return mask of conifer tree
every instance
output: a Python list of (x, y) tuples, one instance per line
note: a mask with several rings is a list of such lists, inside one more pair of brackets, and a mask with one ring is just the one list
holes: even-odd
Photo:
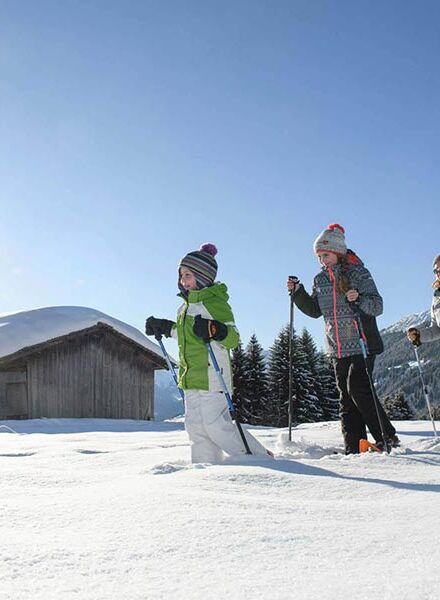
[(240, 422), (246, 422), (244, 415), (243, 405), (247, 396), (247, 392), (248, 384), (246, 366), (246, 357), (241, 340), (238, 345), (232, 352), (232, 358), (231, 363), (232, 369), (233, 391), (233, 401), (236, 408), (238, 418)]
[(242, 405), (242, 412), (245, 422), (253, 424), (262, 424), (267, 398), (268, 387), (266, 367), (263, 349), (259, 343), (255, 334), (253, 334), (246, 348), (245, 356), (246, 376), (246, 396), (243, 400)]
[(401, 392), (394, 395), (386, 397), (384, 401), (384, 407), (387, 413), (389, 418), (393, 420), (410, 420), (414, 418), (414, 411), (405, 398), (403, 393)]
[(289, 380), (289, 325), (282, 328), (270, 349), (269, 353), (268, 374), (268, 385), (269, 389), (265, 415), (265, 424), (280, 427), (286, 427), (288, 423)]
[(313, 378), (313, 387), (311, 391), (319, 398), (319, 407), (322, 413), (322, 420), (338, 420), (339, 416), (339, 396), (336, 383), (333, 366), (329, 360), (322, 352), (318, 352), (315, 342), (309, 332), (304, 327), (300, 340), (301, 346), (306, 356)]
[(316, 376), (318, 371), (319, 365), (319, 355), (317, 350), (316, 345), (312, 337), (306, 328), (304, 328), (301, 335), (299, 339), (301, 347), (307, 359), (308, 364), (312, 375)]
[(323, 420), (328, 421), (334, 421), (339, 419), (339, 393), (336, 384), (334, 369), (330, 359), (323, 353), (320, 352), (318, 354), (318, 375), (320, 387), (320, 394), (321, 405), (323, 412)]
[(298, 423), (313, 422), (319, 421), (323, 419), (323, 412), (316, 394), (313, 374), (307, 356), (302, 347), (301, 340), (294, 334), (292, 339), (293, 375), (293, 387), (295, 395), (294, 413), (295, 419)]

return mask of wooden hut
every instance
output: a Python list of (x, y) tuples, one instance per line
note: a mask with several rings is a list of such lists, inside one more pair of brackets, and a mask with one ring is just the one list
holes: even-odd
[[(67, 325), (65, 333), (52, 337), (53, 328), (48, 327), (49, 338), (45, 340), (44, 326), (37, 327), (38, 316), (33, 315), (28, 324), (32, 331), (38, 331), (37, 343), (27, 345), (0, 357), (0, 419), (63, 418), (89, 417), (127, 419), (152, 419), (154, 415), (154, 370), (167, 368), (159, 348), (138, 331), (128, 325), (117, 327), (120, 322), (90, 309), (79, 309), (92, 311), (95, 319), (101, 314), (107, 322), (99, 321), (83, 328), (88, 319), (77, 319), (77, 325), (72, 330), (72, 323)], [(38, 309), (45, 312), (43, 323), (48, 322), (48, 309)], [(64, 307), (65, 312), (76, 307)], [(2, 329), (0, 325), (0, 340), (2, 335)], [(16, 346), (23, 345), (15, 341)]]

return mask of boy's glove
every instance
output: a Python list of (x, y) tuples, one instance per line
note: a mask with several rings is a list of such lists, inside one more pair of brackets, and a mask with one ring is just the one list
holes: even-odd
[(193, 331), (195, 335), (202, 338), (204, 342), (208, 342), (211, 340), (220, 341), (226, 338), (228, 332), (226, 325), (216, 320), (213, 320), (202, 318), (201, 315), (198, 315), (194, 318)]
[(410, 342), (415, 346), (419, 346), (421, 345), (420, 332), (417, 328), (412, 327), (407, 330), (407, 336)]
[(166, 337), (170, 337), (172, 328), (175, 322), (165, 319), (161, 319), (151, 316), (147, 318), (145, 326), (145, 331), (146, 335), (153, 335), (157, 338), (159, 338), (163, 335)]

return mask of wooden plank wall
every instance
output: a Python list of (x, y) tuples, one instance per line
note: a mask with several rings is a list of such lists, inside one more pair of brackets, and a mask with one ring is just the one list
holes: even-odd
[(28, 408), (26, 376), (26, 369), (19, 371), (14, 371), (0, 372), (0, 419), (28, 418), (29, 411)]
[(88, 417), (144, 419), (154, 418), (154, 369), (144, 354), (107, 332), (101, 332), (74, 340), (68, 341), (46, 350), (30, 359), (28, 363), (28, 384), (29, 418), (43, 417), (58, 418)]

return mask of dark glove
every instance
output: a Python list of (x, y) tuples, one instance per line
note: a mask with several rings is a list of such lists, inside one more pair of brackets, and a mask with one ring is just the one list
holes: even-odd
[(195, 335), (202, 338), (204, 342), (208, 342), (211, 340), (220, 341), (226, 338), (228, 331), (226, 325), (216, 320), (213, 320), (202, 318), (201, 315), (198, 315), (194, 318), (193, 331)]
[(417, 328), (412, 327), (407, 330), (407, 336), (410, 342), (415, 346), (419, 346), (421, 345), (420, 332)]
[(146, 335), (153, 335), (157, 338), (159, 338), (163, 335), (166, 337), (170, 337), (172, 328), (175, 322), (165, 319), (161, 319), (151, 316), (147, 318), (145, 326), (145, 331)]
[(296, 276), (290, 275), (288, 279), (287, 285), (289, 293), (293, 295), (298, 291), (300, 285), (300, 281)]

